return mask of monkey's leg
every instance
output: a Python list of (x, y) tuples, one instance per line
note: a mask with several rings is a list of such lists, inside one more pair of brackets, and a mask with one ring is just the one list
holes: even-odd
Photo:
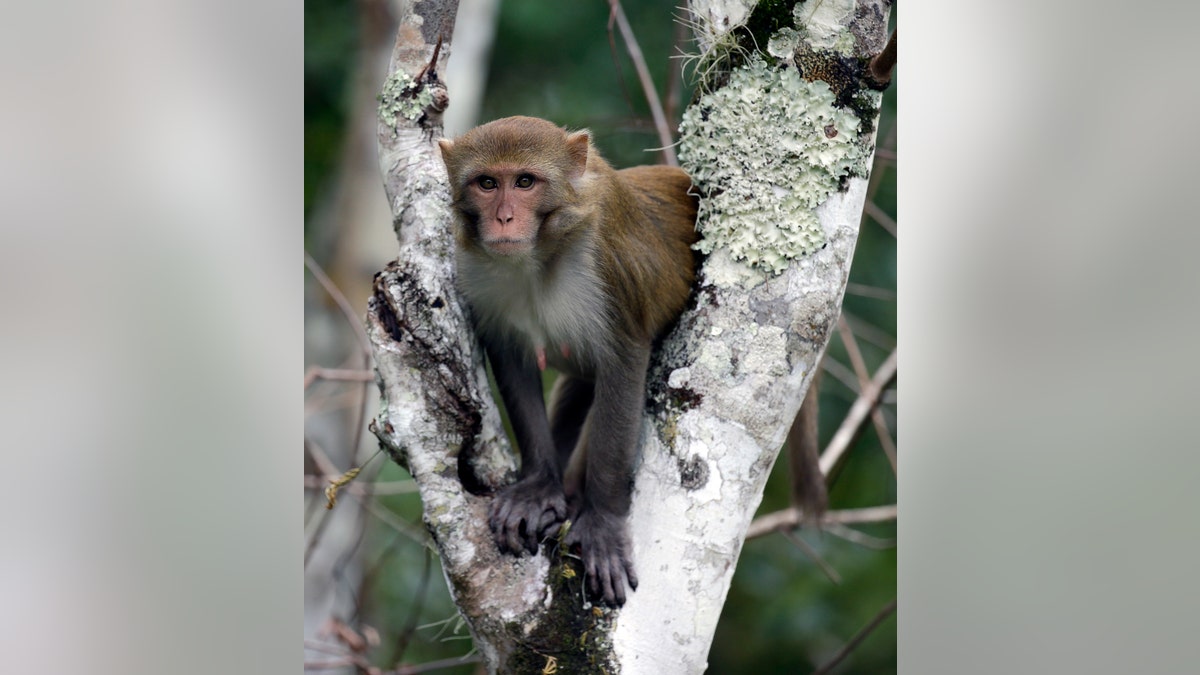
[(827, 490), (824, 477), (819, 466), (820, 451), (818, 435), (818, 395), (819, 375), (813, 379), (800, 409), (787, 436), (790, 475), (793, 501), (800, 509), (806, 519), (816, 523), (827, 508)]
[[(557, 452), (559, 468), (564, 474), (564, 490), (570, 503), (582, 490), (582, 465), (573, 470), (568, 470), (568, 464), (572, 459), (572, 454), (576, 449), (581, 432), (594, 399), (594, 383), (577, 377), (563, 374), (556, 380), (551, 395), (551, 405), (550, 419), (551, 431)], [(572, 464), (578, 463), (578, 457)], [(572, 506), (577, 509), (578, 504)]]
[(516, 554), (525, 551), (536, 553), (540, 540), (547, 534), (557, 529), (566, 518), (566, 504), (562, 486), (562, 474), (547, 419), (539, 371), (519, 349), (488, 347), (488, 355), (520, 449), (521, 465), (518, 482), (501, 489), (494, 498), (490, 508), (489, 524), (500, 550)]
[(581, 508), (566, 537), (568, 547), (579, 545), (590, 595), (610, 606), (622, 606), (626, 598), (625, 585), (636, 591), (637, 580), (633, 565), (626, 521), (631, 501), (632, 467), (638, 441), (645, 396), (645, 379), (650, 351), (649, 347), (625, 345), (616, 358), (601, 366), (595, 386), (595, 400), (587, 419), (580, 444), (584, 457), (572, 458), (572, 466), (578, 458), (584, 461), (584, 485)]

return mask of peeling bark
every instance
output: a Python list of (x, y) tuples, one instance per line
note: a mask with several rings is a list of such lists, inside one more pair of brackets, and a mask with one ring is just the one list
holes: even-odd
[[(407, 466), (419, 486), (426, 524), (439, 551), (451, 593), (492, 673), (539, 672), (552, 663), (562, 672), (701, 673), (746, 533), (767, 479), (838, 317), (866, 191), (867, 175), (849, 175), (814, 211), (825, 239), (825, 247), (791, 261), (780, 274), (752, 268), (718, 247), (704, 261), (695, 300), (653, 359), (629, 526), (640, 585), (620, 611), (586, 605), (579, 565), (556, 550), (518, 558), (499, 554), (486, 523), (489, 492), (514, 477), (514, 460), (488, 389), (483, 359), (453, 285), (453, 249), (448, 184), (435, 145), (448, 95), (438, 78), (450, 49), (450, 27), (457, 2), (402, 2), (389, 83), (418, 107), (395, 101), (379, 127), (380, 160), (400, 248), (400, 258), (377, 276), (367, 318), (383, 400), (372, 429), (394, 460)], [(692, 2), (700, 34), (709, 45), (720, 43), (738, 23), (753, 19), (754, 2)], [(884, 43), (888, 2), (858, 2), (844, 18), (852, 48)], [(864, 126), (873, 137), (875, 108)], [(845, 58), (865, 68), (867, 58)]]

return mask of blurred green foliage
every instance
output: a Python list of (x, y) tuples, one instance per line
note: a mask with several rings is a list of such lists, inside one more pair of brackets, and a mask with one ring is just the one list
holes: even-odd
[(307, 220), (319, 189), (330, 182), (343, 137), (349, 105), (348, 95), (351, 72), (357, 54), (358, 28), (356, 3), (340, 0), (305, 0), (304, 96), (305, 130), (305, 165), (304, 212)]
[[(826, 661), (896, 595), (896, 549), (875, 550), (805, 529), (798, 533), (842, 578), (836, 585), (794, 544), (778, 533), (746, 543), (710, 654), (710, 674), (803, 673)], [(481, 121), (517, 114), (543, 117), (572, 128), (589, 128), (603, 154), (617, 167), (658, 162), (657, 140), (637, 78), (618, 34), (614, 58), (607, 27), (609, 11), (605, 0), (511, 0), (502, 3)], [(375, 662), (391, 666), (396, 634), (413, 619), (420, 625), (448, 622), (418, 630), (407, 647), (405, 662), (415, 663), (467, 653), (469, 646), (434, 558), (420, 616), (410, 617), (422, 578), (425, 550), (380, 525), (365, 540), (370, 589), (364, 594), (361, 618), (385, 636)], [(335, 170), (347, 108), (347, 85), (356, 55), (356, 5), (334, 0), (306, 0), (305, 95), (305, 214)], [(873, 221), (865, 218), (853, 262), (850, 282), (880, 289), (884, 294), (847, 292), (843, 310), (856, 324), (874, 327), (855, 334), (869, 369), (877, 367), (895, 346), (896, 238)], [(896, 503), (896, 481), (871, 425), (867, 425), (831, 489), (831, 509)], [(662, 97), (670, 69), (678, 67), (675, 18), (678, 0), (626, 0), (623, 4)], [(896, 670), (896, 620), (893, 614), (834, 672), (841, 673), (890, 673)], [(892, 149), (890, 160), (876, 161), (872, 201), (893, 220), (896, 213), (894, 143), (896, 84), (886, 93), (877, 142)], [(827, 444), (856, 395), (836, 377), (825, 376), (821, 385), (821, 438)], [(759, 514), (788, 506), (786, 459), (782, 454), (767, 486)], [(382, 504), (410, 522), (420, 523), (420, 504), (415, 494), (381, 497)], [(896, 527), (891, 523), (858, 528), (876, 537), (895, 538)], [(837, 334), (830, 341), (829, 354), (843, 365), (850, 362)], [(408, 475), (390, 462), (379, 479), (400, 480)], [(674, 104), (679, 111), (691, 96), (686, 77)], [(475, 666), (466, 665), (438, 672), (472, 673)]]

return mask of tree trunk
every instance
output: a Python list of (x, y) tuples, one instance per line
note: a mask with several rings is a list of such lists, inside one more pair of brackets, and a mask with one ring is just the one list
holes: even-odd
[[(620, 611), (587, 605), (578, 564), (556, 552), (518, 558), (498, 553), (487, 524), (488, 491), (514, 478), (514, 460), (487, 385), (484, 363), (453, 285), (453, 242), (446, 175), (435, 148), (448, 95), (437, 74), (444, 68), (456, 2), (424, 2), (405, 5), (380, 110), (380, 157), (401, 254), (377, 279), (366, 322), (375, 353), (384, 404), (371, 427), (394, 460), (406, 465), (420, 488), (427, 526), (440, 553), (449, 588), (491, 672), (540, 672), (555, 663), (560, 672), (701, 673), (738, 557), (769, 474), (839, 314), (865, 196), (880, 94), (867, 86), (866, 61), (884, 48), (889, 2), (845, 0), (753, 14), (753, 2), (692, 2), (690, 7), (702, 54), (703, 96), (688, 109), (681, 127), (680, 158), (702, 196), (699, 227), (705, 253), (694, 301), (652, 360), (629, 528), (640, 585)], [(753, 54), (756, 43), (770, 56)]]

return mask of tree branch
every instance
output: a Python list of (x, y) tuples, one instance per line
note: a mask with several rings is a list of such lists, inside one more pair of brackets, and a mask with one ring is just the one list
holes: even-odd
[[(429, 67), (437, 38), (450, 33), (416, 11), (445, 11), (447, 2), (405, 3), (380, 112), (380, 158), (401, 256), (377, 277), (366, 321), (385, 404), (371, 427), (391, 457), (408, 468), (421, 494), (425, 524), (439, 552), (451, 593), (490, 672), (537, 672), (552, 662), (563, 672), (597, 671), (701, 673), (745, 536), (770, 470), (838, 317), (865, 199), (876, 111), (869, 104), (858, 119), (843, 109), (832, 131), (770, 109), (756, 118), (730, 112), (731, 127), (804, 135), (804, 143), (837, 144), (850, 164), (825, 187), (757, 191), (747, 204), (773, 213), (774, 226), (794, 226), (821, 243), (757, 268), (729, 244), (715, 246), (704, 261), (694, 301), (655, 353), (647, 376), (649, 404), (639, 421), (642, 440), (628, 523), (639, 587), (621, 610), (594, 609), (583, 600), (582, 579), (569, 555), (553, 546), (534, 556), (500, 555), (486, 521), (491, 490), (512, 480), (513, 462), (487, 382), (484, 362), (454, 288), (454, 254), (445, 171), (434, 148), (447, 98), (437, 67)], [(795, 70), (762, 66), (739, 73), (761, 86), (797, 76)], [(697, 224), (707, 242), (722, 242), (720, 214), (706, 213)], [(753, 165), (774, 148), (728, 148), (723, 157)], [(788, 154), (787, 175), (826, 170)], [(730, 28), (706, 12), (695, 16), (709, 36)], [(787, 80), (815, 102), (831, 89)], [(611, 3), (628, 45), (636, 47), (618, 3)], [(721, 184), (706, 188), (695, 179), (704, 203), (719, 197)], [(713, 141), (732, 143), (746, 138), (735, 131)]]
[(662, 105), (643, 55), (619, 0), (608, 0), (610, 7), (637, 73), (658, 133), (665, 163), (672, 166), (680, 166), (674, 148), (674, 140)]
[[(892, 521), (897, 518), (897, 505), (838, 510), (826, 512), (816, 525), (821, 527), (831, 524), (839, 524), (844, 525)], [(806, 523), (804, 514), (794, 506), (755, 518), (747, 530), (746, 539), (754, 539), (774, 532), (794, 529)]]
[(844, 459), (845, 454), (861, 432), (862, 426), (869, 417), (871, 412), (879, 403), (884, 391), (896, 376), (896, 354), (894, 350), (876, 372), (873, 378), (861, 392), (823, 453), (820, 462), (822, 473), (826, 476), (831, 476), (840, 466)]

